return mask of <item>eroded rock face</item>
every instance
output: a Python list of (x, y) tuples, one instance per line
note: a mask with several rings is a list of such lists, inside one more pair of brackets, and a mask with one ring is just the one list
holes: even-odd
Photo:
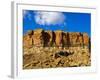
[(63, 42), (62, 41), (63, 45), (63, 46), (67, 46), (69, 42), (69, 37), (67, 32), (63, 32), (62, 36), (63, 34), (63, 40), (62, 38)]
[(79, 34), (77, 43), (81, 46), (83, 46), (83, 36), (80, 32), (80, 36)]
[(43, 33), (44, 39), (44, 46), (52, 46), (53, 38), (53, 32), (51, 31), (46, 31)]
[[(40, 29), (39, 29), (32, 31), (33, 30), (26, 32), (28, 33), (24, 35), (23, 38), (23, 69), (28, 69), (43, 68), (47, 68), (64, 67), (73, 67), (90, 66), (91, 64), (91, 56), (90, 51), (91, 47), (90, 42), (91, 44), (88, 34), (84, 33), (74, 32), (69, 32), (59, 31), (61, 30), (57, 31), (47, 31)], [(85, 46), (87, 47), (84, 47)]]
[(43, 41), (44, 43), (43, 36), (43, 30), (41, 29), (36, 29), (38, 30), (34, 30), (33, 41), (34, 42), (33, 45), (38, 46), (43, 46)]
[(76, 32), (77, 33), (71, 32), (70, 31), (69, 36), (70, 45), (77, 46), (79, 42), (78, 36), (80, 36), (80, 33)]
[(62, 46), (62, 31), (55, 31), (55, 38), (56, 36), (55, 40), (56, 46), (59, 46), (57, 47)]
[(84, 33), (83, 36), (83, 41), (84, 39), (83, 43), (85, 46), (89, 45), (89, 38), (87, 33)]
[(51, 46), (60, 47), (64, 47), (68, 46), (66, 47), (75, 46), (80, 46), (78, 47), (82, 46), (85, 47), (83, 46), (88, 46), (90, 44), (89, 37), (87, 33), (72, 32), (66, 32), (58, 30), (56, 31), (45, 31), (41, 29), (36, 29), (38, 30), (31, 31), (33, 30), (29, 31), (28, 32), (26, 35), (25, 34), (23, 39), (24, 41), (24, 46), (27, 47), (36, 46), (40, 46), (44, 47), (42, 46), (46, 47), (44, 46), (49, 47), (53, 47)]
[(31, 29), (30, 32), (29, 30), (25, 36), (24, 34), (23, 40), (24, 44), (23, 42), (24, 47), (30, 48), (31, 46), (32, 48), (33, 43), (32, 34), (33, 36), (33, 31)]

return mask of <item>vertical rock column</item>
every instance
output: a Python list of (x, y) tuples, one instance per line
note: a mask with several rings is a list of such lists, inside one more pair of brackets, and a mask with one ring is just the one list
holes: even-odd
[(77, 43), (76, 41), (77, 45), (77, 46), (82, 47), (83, 47), (83, 36), (80, 32), (78, 35), (77, 33)]
[(56, 36), (55, 41), (57, 47), (62, 47), (62, 31), (58, 30), (60, 31), (55, 31), (55, 38)]
[(43, 35), (44, 39), (44, 46), (49, 47), (50, 46), (51, 47), (52, 46), (53, 36), (53, 32), (51, 31), (44, 31)]
[(83, 42), (84, 46), (89, 46), (89, 37), (87, 33), (83, 33)]
[(73, 46), (77, 46), (77, 37), (78, 33), (72, 33), (74, 32), (70, 33), (69, 32), (69, 37), (70, 45)]
[(27, 32), (28, 33), (24, 35), (23, 40), (23, 46), (27, 48), (28, 48), (32, 47), (33, 43), (32, 37), (33, 33), (33, 31), (31, 30)]
[(34, 44), (34, 46), (41, 47), (39, 46), (43, 46), (44, 41), (43, 38), (43, 30), (41, 29), (36, 29), (38, 30), (34, 30), (33, 40)]
[(63, 42), (63, 47), (68, 47), (69, 41), (69, 37), (67, 32), (63, 32), (63, 39), (62, 44)]

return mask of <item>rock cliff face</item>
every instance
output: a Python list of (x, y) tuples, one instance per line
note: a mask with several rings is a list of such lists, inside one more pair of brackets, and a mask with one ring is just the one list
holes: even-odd
[(64, 47), (77, 46), (75, 47), (80, 46), (84, 46), (82, 47), (87, 46), (89, 46), (89, 41), (90, 43), (89, 39), (90, 41), (88, 34), (86, 33), (72, 32), (65, 32), (60, 30), (54, 31), (45, 31), (41, 29), (39, 29), (32, 31), (27, 31), (29, 32), (25, 35), (24, 36), (23, 41), (24, 39), (23, 43), (24, 41), (24, 47), (40, 46), (45, 47), (45, 46), (48, 47), (56, 46), (57, 47)]
[(73, 32), (65, 32), (60, 30), (54, 31), (49, 31), (51, 30), (46, 31), (41, 29), (36, 29), (38, 30), (31, 30), (26, 33), (23, 37), (23, 69), (29, 69), (44, 68), (48, 68), (65, 67), (73, 67), (90, 66), (91, 64), (91, 57), (90, 50), (91, 52), (90, 42), (91, 44), (90, 39), (87, 33)]

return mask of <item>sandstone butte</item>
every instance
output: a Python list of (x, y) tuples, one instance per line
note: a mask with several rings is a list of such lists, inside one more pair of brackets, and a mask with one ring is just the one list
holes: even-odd
[(90, 50), (90, 38), (87, 33), (73, 32), (66, 32), (59, 30), (54, 31), (46, 30), (48, 31), (41, 29), (37, 29), (35, 30), (29, 30), (25, 35), (24, 33), (23, 40), (23, 47), (30, 48), (34, 46), (38, 46), (39, 48), (39, 46), (46, 47), (53, 47), (51, 46), (55, 47), (53, 46), (58, 47), (65, 47), (68, 46), (66, 47), (75, 46), (77, 47), (80, 46), (85, 47), (83, 46), (88, 46)]

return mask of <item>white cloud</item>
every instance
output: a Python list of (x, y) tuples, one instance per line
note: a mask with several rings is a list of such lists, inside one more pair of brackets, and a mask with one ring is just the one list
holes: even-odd
[(30, 15), (29, 11), (25, 10), (23, 10), (23, 18), (26, 18), (26, 15), (28, 19), (31, 20), (31, 13)]
[(65, 21), (65, 17), (63, 13), (59, 12), (47, 12), (41, 11), (37, 11), (36, 13), (35, 11), (35, 16), (34, 16), (36, 23), (40, 24), (41, 25), (51, 25), (62, 24), (66, 23), (63, 21)]

